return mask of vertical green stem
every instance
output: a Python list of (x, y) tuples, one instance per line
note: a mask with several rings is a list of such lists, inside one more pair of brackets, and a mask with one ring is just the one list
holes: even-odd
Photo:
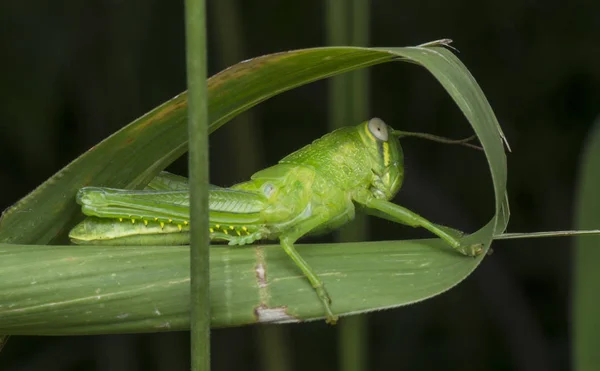
[[(347, 108), (349, 119), (344, 125), (355, 125), (361, 122), (369, 119), (369, 75), (367, 69), (362, 69), (345, 75), (350, 77), (350, 85), (347, 91), (349, 95)], [(350, 22), (350, 26), (348, 31), (349, 37), (349, 45), (356, 46), (368, 46), (369, 42), (369, 0), (352, 0), (350, 6), (348, 16)], [(342, 241), (363, 241), (367, 239), (368, 235), (368, 227), (366, 215), (362, 214), (358, 214), (354, 223), (341, 231), (340, 237)], [(367, 326), (358, 326), (363, 329)]]
[(367, 359), (367, 343), (366, 339), (367, 333), (367, 317), (363, 315), (361, 316), (354, 316), (343, 318), (340, 324), (338, 332), (339, 340), (338, 346), (339, 350), (340, 371), (362, 371), (367, 369), (366, 363)]
[(206, 33), (205, 4), (204, 0), (185, 0), (187, 68), (188, 96), (189, 164), (191, 240), (190, 258), (191, 266), (190, 323), (191, 329), (191, 369), (195, 371), (210, 371), (210, 315), (209, 274), (208, 201), (208, 134), (206, 46)]
[[(245, 34), (241, 20), (239, 5), (239, 0), (219, 0), (211, 3), (211, 13), (212, 27), (217, 48), (213, 54), (218, 53), (219, 65), (218, 71), (224, 69), (241, 61), (246, 56), (245, 49), (246, 43), (244, 39)], [(248, 177), (254, 172), (263, 167), (264, 163), (254, 111), (250, 110), (242, 113), (236, 117), (223, 129), (231, 132), (227, 146), (227, 153), (231, 154), (230, 166), (234, 173), (241, 179)]]
[(257, 328), (257, 333), (259, 352), (259, 369), (265, 371), (292, 371), (291, 356), (291, 348), (287, 325), (259, 325)]
[[(369, 118), (369, 78), (366, 70), (362, 70), (331, 78), (329, 98), (330, 112), (329, 120), (330, 128), (334, 129), (347, 125), (356, 124)], [(327, 33), (329, 45), (344, 45), (367, 46), (369, 38), (369, 5), (368, 0), (328, 0), (327, 15)], [(341, 319), (339, 327), (339, 353), (340, 371), (357, 371), (366, 370), (366, 360), (367, 356), (366, 347), (367, 325), (366, 316), (356, 316)], [(357, 241), (364, 240), (368, 237), (367, 221), (364, 215), (358, 214), (354, 222), (342, 229), (338, 235), (338, 241)]]
[[(369, 75), (367, 69), (362, 69), (351, 74), (352, 80), (352, 85), (350, 91), (351, 95), (352, 119), (357, 122), (352, 124), (369, 119)], [(369, 26), (370, 9), (368, 0), (352, 0), (352, 19), (351, 38), (350, 43), (354, 46), (368, 46), (370, 37)]]
[[(597, 370), (600, 366), (600, 300), (598, 285), (600, 274), (598, 267), (600, 260), (600, 236), (581, 236), (576, 238), (573, 272), (572, 334), (573, 350), (572, 369), (576, 371), (586, 371)], [(600, 117), (596, 122), (594, 129), (589, 133), (587, 142), (580, 161), (577, 201), (576, 225), (577, 229), (596, 229), (600, 223), (600, 201), (598, 197), (598, 190), (600, 186)]]
[[(334, 77), (329, 80), (329, 96), (328, 100), (329, 106), (329, 129), (335, 129), (350, 124), (350, 104), (351, 74), (347, 73), (342, 75)], [(349, 29), (348, 25), (349, 19), (349, 5), (347, 0), (327, 0), (327, 44), (337, 46), (348, 45), (350, 41)]]
[[(244, 32), (241, 21), (239, 5), (239, 0), (218, 0), (211, 4), (211, 14), (212, 26), (215, 31), (215, 39), (221, 66), (220, 70), (239, 62), (245, 57), (245, 47)], [(227, 151), (230, 155), (229, 161), (233, 171), (240, 179), (263, 167), (264, 163), (254, 111), (248, 111), (236, 117), (232, 123), (235, 127), (229, 141)], [(291, 362), (288, 326), (281, 325), (257, 325), (255, 329), (256, 342), (258, 349), (259, 369), (266, 371), (291, 371)]]

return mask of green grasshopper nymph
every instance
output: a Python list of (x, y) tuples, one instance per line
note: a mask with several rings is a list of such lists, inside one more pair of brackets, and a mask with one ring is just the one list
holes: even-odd
[[(355, 126), (342, 128), (334, 131), (282, 159), (278, 164), (255, 173), (250, 180), (227, 188), (213, 186), (209, 187), (210, 237), (211, 241), (228, 241), (230, 245), (246, 245), (264, 239), (279, 240), (281, 246), (310, 281), (323, 305), (328, 323), (335, 323), (337, 319), (330, 308), (331, 300), (320, 278), (294, 248), (295, 242), (304, 235), (322, 233), (335, 229), (354, 219), (356, 206), (370, 214), (414, 227), (423, 227), (438, 236), (463, 255), (474, 256), (483, 252), (480, 244), (463, 244), (456, 231), (435, 224), (405, 208), (390, 202), (402, 185), (404, 175), (403, 154), (398, 138), (402, 132), (395, 132), (380, 119), (375, 118)], [(71, 230), (70, 237), (75, 244), (136, 245), (189, 244), (189, 192), (186, 178), (164, 172), (159, 175), (143, 190), (137, 191), (92, 187), (82, 188), (76, 196), (84, 214), (90, 216)]]

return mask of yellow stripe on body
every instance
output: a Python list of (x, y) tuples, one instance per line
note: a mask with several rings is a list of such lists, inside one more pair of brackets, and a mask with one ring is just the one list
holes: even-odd
[(384, 164), (385, 168), (386, 167), (390, 165), (390, 153), (389, 144), (388, 142), (384, 142), (383, 145)]
[[(383, 142), (383, 147), (384, 165), (385, 167), (389, 166), (391, 162), (390, 157), (390, 152), (389, 143), (387, 142)], [(370, 131), (367, 124), (366, 126), (365, 124), (364, 129), (367, 135), (372, 141), (376, 142), (378, 141)]]

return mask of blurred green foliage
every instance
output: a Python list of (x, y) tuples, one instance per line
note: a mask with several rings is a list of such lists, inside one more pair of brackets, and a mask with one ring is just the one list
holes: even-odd
[[(595, 236), (578, 237), (576, 247), (573, 268), (574, 272), (572, 313), (573, 317), (573, 370), (580, 371), (594, 371), (600, 367), (600, 316), (600, 292), (598, 285), (600, 278), (600, 271), (598, 267), (600, 260), (600, 238)], [(578, 228), (597, 228), (600, 223), (600, 203), (598, 199), (598, 192), (600, 188), (600, 120), (596, 120), (595, 126), (590, 135), (582, 152), (579, 177), (576, 223)]]

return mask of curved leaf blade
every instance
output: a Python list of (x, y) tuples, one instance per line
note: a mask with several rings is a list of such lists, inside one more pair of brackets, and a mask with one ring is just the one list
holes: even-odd
[[(341, 73), (403, 58), (425, 65), (442, 83), (473, 125), (488, 155), (496, 188), (506, 181), (506, 162), (504, 152), (498, 145), (499, 126), (485, 97), (468, 71), (451, 52), (440, 46), (376, 49), (352, 47), (335, 47), (308, 49), (267, 55), (239, 63), (210, 78), (208, 82), (210, 127), (212, 132), (240, 113), (273, 96), (298, 86)], [(45, 244), (64, 234), (80, 216), (77, 205), (72, 201), (79, 188), (90, 185), (120, 188), (139, 188), (186, 151), (187, 145), (186, 117), (187, 113), (187, 94), (183, 93), (166, 102), (128, 125), (86, 152), (12, 207), (4, 212), (0, 221), (0, 241), (10, 243)], [(465, 80), (458, 91), (453, 80), (458, 77)], [(496, 189), (496, 201), (499, 206), (499, 193), (504, 197), (504, 189)]]
[[(0, 333), (15, 335), (52, 335), (151, 332), (189, 329), (189, 247), (149, 247), (139, 248), (111, 247), (39, 246), (2, 244), (2, 273), (12, 279), (0, 281)], [(406, 241), (373, 242), (299, 246), (299, 251), (325, 281), (334, 300), (333, 309), (339, 313), (361, 312), (398, 306), (399, 297), (406, 304), (423, 300), (447, 290), (449, 282), (458, 282), (472, 270), (478, 261), (464, 258), (445, 247), (439, 239)], [(233, 247), (214, 247), (211, 253), (211, 305), (212, 325), (216, 327), (235, 326), (259, 322), (284, 322), (323, 317), (322, 308), (311, 287), (286, 254), (276, 245)], [(259, 273), (262, 268), (267, 273), (265, 278)]]
[[(0, 293), (12, 294), (10, 303), (0, 299), (0, 323), (10, 327), (0, 328), (3, 333), (30, 333), (54, 326), (50, 333), (77, 331), (84, 333), (99, 333), (109, 331), (158, 331), (157, 322), (169, 323), (170, 329), (188, 325), (177, 313), (187, 313), (187, 307), (172, 308), (171, 303), (186, 306), (189, 299), (187, 288), (169, 287), (171, 281), (151, 283), (164, 272), (184, 286), (186, 277), (179, 270), (171, 271), (162, 262), (169, 261), (176, 267), (187, 266), (182, 248), (116, 247), (27, 247), (2, 244), (0, 248), (0, 270), (11, 270), (0, 287)], [(309, 49), (265, 56), (238, 64), (209, 79), (209, 106), (212, 131), (242, 111), (281, 92), (306, 83), (350, 70), (399, 59), (423, 65), (439, 80), (462, 110), (479, 137), (488, 159), (494, 185), (496, 212), (490, 222), (467, 239), (472, 242), (482, 242), (488, 250), (493, 236), (503, 232), (508, 221), (508, 205), (506, 201), (506, 161), (499, 126), (485, 97), (468, 71), (451, 52), (440, 46), (380, 49), (342, 47)], [(139, 187), (184, 152), (187, 144), (185, 125), (186, 97), (183, 93), (125, 127), (76, 160), (5, 213), (0, 223), (0, 242), (47, 243), (68, 229), (80, 214), (73, 199), (78, 187), (93, 185), (127, 188)], [(440, 249), (441, 242), (437, 240), (419, 240), (323, 246), (305, 245), (300, 252), (322, 277), (334, 299), (333, 309), (340, 314), (380, 309), (408, 304), (441, 293), (457, 284), (476, 268), (483, 256), (473, 259)], [(233, 326), (257, 321), (284, 320), (289, 317), (307, 319), (320, 318), (323, 313), (311, 287), (278, 248), (232, 248), (220, 247), (211, 252), (213, 259), (225, 259), (219, 265), (213, 261), (211, 292), (225, 295), (230, 290), (244, 302), (212, 296), (213, 324), (217, 326)], [(19, 273), (40, 271), (41, 267), (63, 275), (61, 280), (44, 275), (45, 291), (36, 291), (35, 283), (23, 281)], [(393, 253), (426, 254), (423, 271), (402, 275), (415, 267), (403, 265), (402, 258), (392, 259)], [(370, 277), (382, 271), (382, 262), (376, 255), (382, 254), (395, 264), (384, 278), (373, 281)], [(267, 252), (264, 283), (255, 279), (261, 271), (256, 260), (261, 251)], [(87, 290), (94, 288), (111, 292), (105, 301), (102, 294), (96, 302)], [(372, 287), (375, 297), (356, 289), (364, 286), (366, 281), (382, 285)], [(62, 261), (81, 260), (81, 266), (71, 267)], [(160, 307), (167, 317), (152, 312), (151, 305)], [(119, 277), (118, 288), (105, 275)], [(239, 285), (228, 288), (227, 280), (239, 280)], [(68, 288), (81, 287), (72, 297)], [(261, 286), (269, 287), (269, 296), (260, 290)], [(54, 324), (44, 322), (43, 315), (54, 320)], [(390, 280), (390, 274), (397, 274), (399, 282)], [(376, 254), (367, 260), (369, 247)], [(90, 312), (87, 319), (75, 313)], [(349, 254), (348, 246), (356, 247), (355, 253)], [(66, 315), (70, 320), (59, 320), (60, 315)], [(335, 264), (337, 260), (346, 261), (346, 265)], [(231, 273), (228, 279), (218, 278)], [(355, 299), (346, 302), (344, 296)]]

